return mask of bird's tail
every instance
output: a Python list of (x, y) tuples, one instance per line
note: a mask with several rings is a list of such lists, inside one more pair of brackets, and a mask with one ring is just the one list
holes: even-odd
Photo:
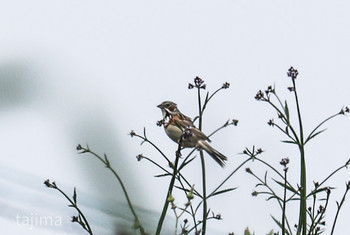
[(202, 142), (202, 140), (198, 142), (199, 148), (205, 150), (217, 163), (222, 167), (224, 167), (225, 163), (226, 160), (227, 162), (227, 157), (212, 147), (210, 144), (203, 140)]

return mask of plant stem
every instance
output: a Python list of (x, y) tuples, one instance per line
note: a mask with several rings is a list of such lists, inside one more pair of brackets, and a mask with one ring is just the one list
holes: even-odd
[(135, 211), (128, 194), (125, 186), (123, 182), (120, 177), (115, 170), (111, 167), (106, 155), (105, 154), (105, 159), (104, 159), (94, 152), (93, 152), (88, 148), (82, 150), (89, 152), (96, 157), (102, 162), (105, 164), (106, 168), (108, 168), (113, 174), (117, 179), (122, 188), (124, 195), (125, 196), (129, 207), (134, 217), (134, 225), (138, 226), (137, 227), (137, 229), (140, 229), (141, 234), (146, 234), (143, 227), (141, 226), (140, 221)]
[(174, 187), (176, 176), (178, 172), (177, 168), (178, 166), (179, 160), (181, 155), (180, 150), (181, 152), (181, 143), (182, 141), (180, 140), (176, 154), (175, 165), (174, 163), (173, 173), (169, 186), (167, 194), (165, 200), (163, 208), (160, 219), (159, 219), (156, 232), (156, 235), (160, 235), (162, 228), (163, 223), (166, 215), (169, 204), (169, 197), (172, 193), (172, 191)]
[[(200, 151), (200, 155), (202, 171), (202, 189), (203, 207), (202, 226), (202, 235), (204, 235), (206, 234), (206, 230), (207, 212), (207, 204), (206, 185), (206, 180), (205, 161), (203, 151)], [(202, 106), (200, 92), (200, 88), (197, 89), (199, 112), (199, 125), (198, 125), (200, 132), (202, 129), (202, 115), (207, 102), (204, 105), (202, 110)]]
[(83, 220), (85, 225), (86, 225), (86, 229), (84, 226), (83, 228), (91, 235), (93, 234), (92, 230), (88, 222), (88, 221), (82, 212), (77, 205), (77, 204), (72, 201), (62, 190), (55, 185), (54, 185), (53, 189), (54, 188), (60, 192), (71, 204), (72, 207), (76, 209)]
[(202, 235), (205, 235), (206, 231), (207, 212), (207, 203), (206, 186), (206, 178), (205, 163), (203, 151), (200, 151), (200, 155), (202, 168), (202, 185), (203, 193), (202, 191), (203, 201), (203, 214), (202, 231)]
[(282, 235), (285, 235), (286, 230), (285, 226), (285, 222), (286, 218), (285, 219), (286, 213), (286, 204), (287, 188), (287, 168), (285, 168), (284, 171), (285, 171), (284, 178), (285, 182), (284, 180), (284, 196), (283, 200), (282, 215)]
[(333, 235), (336, 224), (340, 210), (344, 202), (345, 202), (346, 196), (350, 188), (350, 183), (347, 183), (346, 188), (346, 190), (340, 203), (340, 205), (337, 201), (337, 206), (338, 206), (336, 214), (334, 220), (332, 227), (331, 233), (329, 234)]
[(296, 79), (292, 78), (293, 85), (295, 98), (297, 109), (299, 125), (300, 137), (299, 147), (301, 162), (300, 185), (301, 183), (300, 196), (300, 203), (299, 220), (299, 224), (297, 234), (300, 235), (298, 234), (306, 235), (307, 231), (307, 205), (306, 198), (307, 200), (306, 189), (306, 165), (305, 158), (304, 143), (303, 128), (301, 114), (299, 102), (297, 92), (295, 80)]

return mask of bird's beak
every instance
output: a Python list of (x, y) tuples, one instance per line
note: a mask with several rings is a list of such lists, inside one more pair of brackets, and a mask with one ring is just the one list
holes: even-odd
[(161, 108), (162, 108), (161, 104), (156, 107)]

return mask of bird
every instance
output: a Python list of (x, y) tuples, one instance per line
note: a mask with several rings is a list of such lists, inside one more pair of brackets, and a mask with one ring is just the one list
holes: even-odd
[(227, 157), (212, 147), (208, 142), (212, 142), (207, 135), (206, 135), (200, 130), (195, 126), (191, 118), (185, 115), (178, 110), (177, 104), (171, 101), (163, 101), (160, 105), (156, 106), (161, 109), (164, 118), (160, 121), (164, 127), (166, 133), (170, 139), (186, 148), (195, 148), (201, 150), (203, 150), (207, 153), (222, 167), (224, 167)]

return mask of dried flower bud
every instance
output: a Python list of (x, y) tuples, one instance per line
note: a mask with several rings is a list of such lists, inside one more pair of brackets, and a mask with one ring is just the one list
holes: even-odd
[(132, 129), (130, 133), (129, 133), (131, 137), (135, 136), (136, 134)]
[(77, 216), (72, 216), (72, 218), (71, 222), (79, 222), (79, 217)]
[(47, 187), (51, 187), (51, 184), (49, 179), (47, 179), (44, 183)]
[(260, 154), (264, 152), (263, 151), (261, 148), (259, 148), (256, 150), (256, 154)]
[(197, 76), (194, 80), (195, 87), (201, 89), (205, 89), (206, 85), (205, 87), (204, 81), (205, 80), (203, 80), (199, 77)]
[(276, 91), (272, 88), (271, 84), (270, 86), (268, 86), (267, 90), (265, 90), (266, 95), (270, 94), (268, 93), (273, 93)]
[(273, 127), (275, 125), (274, 120), (275, 119), (271, 119), (268, 121), (268, 125)]
[(293, 87), (288, 87), (287, 89), (291, 92), (295, 91), (295, 88)]
[(254, 174), (253, 173), (250, 168), (246, 168), (246, 172), (250, 174)]
[(234, 119), (232, 119), (232, 124), (235, 126), (237, 126), (239, 121), (240, 120)]
[(326, 209), (326, 208), (321, 205), (320, 204), (318, 211), (316, 211), (320, 214), (321, 213), (325, 213)]
[(288, 158), (283, 158), (280, 162), (280, 164), (284, 166), (285, 168), (289, 163), (289, 158), (287, 157)]
[(290, 67), (287, 73), (287, 76), (293, 78), (291, 79), (296, 79), (298, 75), (298, 70), (293, 68), (294, 67)]
[(136, 156), (137, 160), (137, 161), (141, 161), (144, 157), (143, 154), (140, 154)]
[(226, 82), (222, 85), (223, 90), (224, 89), (228, 89), (230, 85), (230, 83)]
[(263, 100), (264, 98), (264, 93), (260, 90), (259, 90), (256, 95), (255, 98), (257, 100)]

